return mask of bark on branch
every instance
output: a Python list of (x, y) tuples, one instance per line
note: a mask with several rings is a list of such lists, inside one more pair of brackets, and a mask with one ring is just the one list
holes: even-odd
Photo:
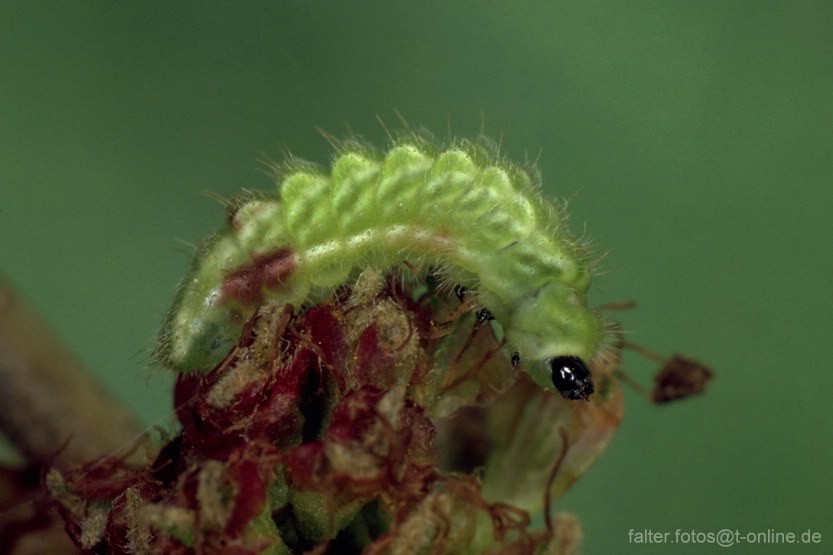
[(142, 431), (132, 414), (124, 408), (95, 380), (20, 297), (0, 277), (0, 429), (31, 463), (50, 462), (59, 466), (90, 461), (98, 457), (122, 451)]

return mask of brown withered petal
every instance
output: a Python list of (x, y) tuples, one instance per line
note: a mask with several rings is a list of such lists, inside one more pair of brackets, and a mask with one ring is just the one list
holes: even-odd
[(668, 360), (654, 378), (655, 384), (651, 397), (654, 403), (662, 404), (702, 393), (710, 380), (714, 377), (714, 373), (706, 366), (698, 361), (682, 355), (676, 354)]

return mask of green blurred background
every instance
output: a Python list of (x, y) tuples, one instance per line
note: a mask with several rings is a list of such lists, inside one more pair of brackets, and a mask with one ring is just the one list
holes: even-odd
[[(629, 529), (821, 532), (822, 544), (814, 546), (737, 546), (736, 553), (833, 552), (833, 449), (830, 405), (833, 254), (833, 2), (739, 1), (484, 3), (477, 2), (189, 3), (165, 1), (133, 3), (3, 2), (0, 6), (0, 271), (13, 281), (91, 368), (148, 425), (170, 425), (170, 376), (149, 360), (154, 335), (197, 241), (223, 222), (223, 208), (205, 192), (231, 196), (242, 188), (269, 189), (273, 186), (258, 159), (280, 158), (285, 150), (324, 163), (330, 151), (316, 127), (341, 135), (350, 129), (381, 145), (385, 137), (376, 115), (396, 127), (395, 111), (439, 134), (474, 135), (484, 125), (514, 159), (538, 156), (548, 192), (571, 199), (572, 225), (588, 231), (601, 251), (610, 250), (592, 294), (593, 304), (635, 298), (639, 308), (621, 315), (632, 340), (664, 353), (683, 351), (712, 365), (718, 374), (707, 395), (657, 409), (628, 389), (626, 419), (607, 453), (557, 506), (577, 513), (584, 524), (586, 553), (715, 552), (716, 546), (629, 545)], [(625, 365), (633, 379), (648, 384), (654, 364), (628, 354)]]

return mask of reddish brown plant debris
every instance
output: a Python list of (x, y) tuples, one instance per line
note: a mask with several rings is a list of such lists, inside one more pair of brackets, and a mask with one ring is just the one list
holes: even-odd
[[(432, 289), (416, 294), (422, 283), (367, 270), (352, 289), (342, 289), (331, 299), (301, 312), (268, 303), (260, 306), (225, 359), (205, 375), (180, 375), (174, 395), (182, 432), (161, 448), (154, 461), (139, 467), (111, 457), (68, 472), (51, 471), (47, 482), (76, 544), (87, 553), (245, 554), (320, 553), (438, 553), (457, 552), (530, 553), (546, 548), (561, 554), (571, 553), (580, 534), (557, 517), (549, 530), (530, 531), (531, 515), (542, 511), (550, 493), (560, 494), (602, 451), (621, 417), (621, 396), (612, 374), (619, 360), (593, 364), (599, 390), (589, 403), (574, 403), (535, 387), (514, 369), (491, 325), (474, 325), (474, 313), (450, 291)], [(246, 291), (280, 274), (290, 253), (275, 252), (229, 278), (228, 285), (239, 300), (249, 300)], [(476, 420), (446, 418), (464, 407), (478, 407)], [(554, 484), (550, 483), (558, 453), (565, 455)], [(562, 444), (559, 428), (569, 440), (569, 447)], [(473, 459), (469, 447), (476, 445), (480, 451)]]
[(653, 402), (657, 404), (662, 404), (702, 393), (708, 383), (714, 376), (713, 372), (705, 365), (693, 359), (677, 354), (665, 362), (664, 366), (655, 377), (655, 385), (651, 395)]

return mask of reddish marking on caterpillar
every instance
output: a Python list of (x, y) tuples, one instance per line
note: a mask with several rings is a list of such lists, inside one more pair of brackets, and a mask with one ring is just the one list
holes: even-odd
[(224, 279), (221, 290), (223, 300), (231, 299), (245, 305), (254, 306), (261, 304), (264, 300), (264, 290), (270, 290), (277, 291), (292, 273), (296, 265), (294, 251), (288, 247), (283, 247), (271, 252), (255, 256), (251, 262), (232, 271)]

